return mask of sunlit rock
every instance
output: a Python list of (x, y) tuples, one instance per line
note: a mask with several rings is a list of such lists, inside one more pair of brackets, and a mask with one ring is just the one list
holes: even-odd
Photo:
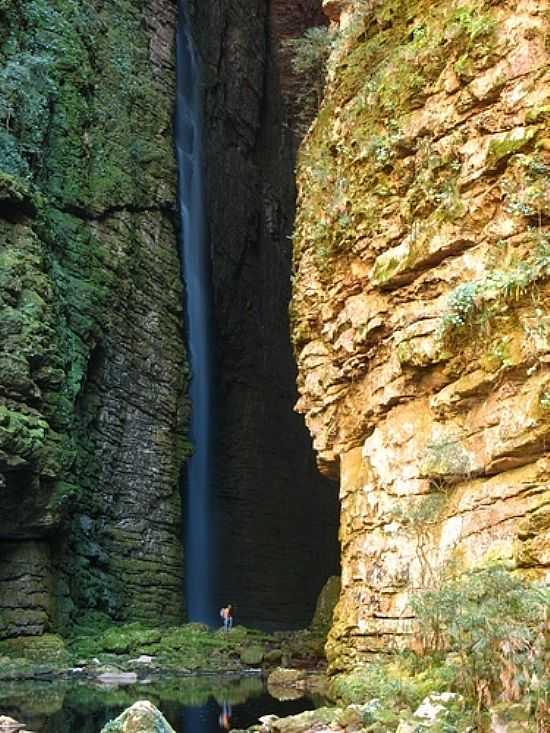
[(403, 5), (375, 0), (355, 5), (354, 29), (342, 21), (345, 3), (325, 2), (326, 13), (341, 32), (329, 64), (328, 87), (318, 116), (302, 146), (298, 170), (298, 209), (294, 242), (295, 271), (291, 309), (300, 396), (296, 405), (311, 432), (321, 470), (340, 479), (342, 587), (326, 649), (332, 671), (347, 670), (376, 654), (413, 644), (416, 625), (409, 603), (412, 593), (435, 582), (450, 568), (465, 569), (495, 560), (534, 579), (547, 577), (550, 533), (546, 508), (550, 491), (549, 443), (550, 439), (550, 337), (548, 231), (548, 48), (543, 39), (549, 27), (542, 0), (521, 0), (512, 7), (499, 4), (457, 5), (444, 1)]

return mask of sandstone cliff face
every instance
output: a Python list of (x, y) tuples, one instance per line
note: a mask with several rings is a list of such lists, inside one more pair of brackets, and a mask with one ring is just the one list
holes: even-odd
[(87, 608), (108, 612), (112, 617), (170, 621), (181, 617), (181, 566), (179, 476), (187, 407), (184, 397), (185, 357), (181, 331), (181, 287), (175, 233), (175, 171), (171, 133), (174, 90), (173, 43), (176, 5), (168, 0), (151, 0), (138, 6), (129, 1), (77, 3), (43, 0), (0, 2), (0, 306), (0, 491), (0, 636), (39, 633)]
[(311, 620), (316, 598), (327, 577), (337, 571), (337, 499), (335, 487), (317, 473), (309, 437), (300, 418), (291, 412), (296, 399), (295, 370), (288, 333), (289, 274), (291, 266), (290, 235), (294, 209), (294, 139), (288, 124), (290, 112), (283, 102), (293, 96), (287, 65), (279, 71), (280, 40), (290, 34), (300, 35), (318, 16), (320, 3), (314, 0), (269, 3), (244, 0), (213, 0), (207, 3), (195, 1), (193, 18), (204, 68), (206, 167), (209, 233), (212, 250), (217, 349), (217, 386), (218, 432), (217, 501), (220, 536), (218, 567), (220, 603), (235, 603), (239, 622), (303, 626)]
[(550, 164), (547, 5), (540, 0), (481, 2), (375, 0), (366, 3), (326, 2), (332, 20), (343, 25), (329, 67), (329, 89), (319, 115), (301, 149), (298, 174), (299, 204), (296, 227), (292, 329), (299, 370), (297, 411), (304, 414), (323, 470), (340, 478), (342, 589), (327, 650), (333, 670), (345, 669), (377, 652), (406, 644), (414, 624), (407, 602), (412, 590), (435, 583), (451, 562), (462, 568), (498, 558), (536, 578), (548, 572), (550, 561), (550, 372), (550, 350), (548, 201)]

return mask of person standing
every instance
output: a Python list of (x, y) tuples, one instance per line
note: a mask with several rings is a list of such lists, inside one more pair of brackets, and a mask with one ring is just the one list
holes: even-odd
[(233, 608), (231, 604), (227, 604), (227, 605), (223, 607), (220, 611), (220, 616), (222, 617), (224, 626), (224, 631), (227, 632), (232, 629), (233, 623)]

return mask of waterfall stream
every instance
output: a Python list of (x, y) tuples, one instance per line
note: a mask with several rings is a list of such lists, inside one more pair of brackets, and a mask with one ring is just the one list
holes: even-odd
[(186, 303), (187, 325), (186, 331), (188, 355), (191, 368), (190, 396), (192, 407), (190, 437), (194, 446), (194, 453), (187, 464), (185, 502), (185, 592), (188, 620), (214, 624), (216, 617), (213, 594), (212, 559), (213, 555), (212, 508), (212, 482), (213, 470), (212, 447), (212, 358), (210, 260), (206, 231), (202, 163), (200, 71), (185, 0), (179, 0), (178, 7), (177, 47), (177, 92), (175, 140), (178, 169), (178, 199), (180, 215), (180, 246)]

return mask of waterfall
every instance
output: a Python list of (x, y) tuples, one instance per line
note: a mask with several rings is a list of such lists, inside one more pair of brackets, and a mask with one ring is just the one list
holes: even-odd
[(178, 170), (178, 198), (180, 217), (180, 247), (186, 303), (187, 323), (186, 333), (188, 354), (191, 370), (190, 395), (192, 408), (190, 434), (194, 447), (194, 453), (187, 465), (184, 503), (185, 511), (185, 596), (189, 620), (214, 624), (217, 610), (214, 606), (212, 561), (214, 551), (212, 525), (212, 478), (213, 474), (212, 439), (212, 360), (210, 260), (206, 234), (202, 163), (200, 71), (185, 0), (179, 0), (177, 35), (177, 94), (175, 132), (175, 141)]

